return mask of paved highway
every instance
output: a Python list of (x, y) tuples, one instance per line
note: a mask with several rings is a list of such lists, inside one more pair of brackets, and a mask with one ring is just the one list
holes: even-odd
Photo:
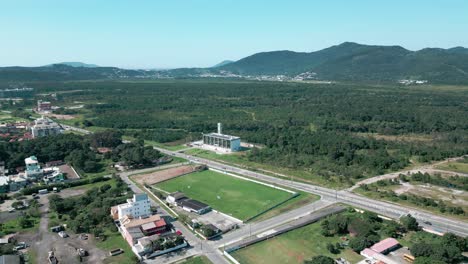
[(278, 178), (255, 172), (218, 162), (188, 155), (184, 153), (175, 152), (160, 148), (155, 148), (163, 153), (191, 160), (193, 162), (206, 164), (214, 168), (247, 176), (271, 183), (276, 184), (310, 193), (317, 194), (328, 200), (333, 200), (371, 211), (381, 215), (395, 219), (399, 219), (402, 215), (410, 214), (414, 216), (423, 227), (440, 232), (450, 232), (464, 237), (468, 236), (468, 222), (449, 218), (433, 214), (416, 209), (407, 207), (392, 203), (375, 200), (355, 194), (345, 190), (340, 191), (327, 188), (304, 183), (296, 182), (290, 180)]

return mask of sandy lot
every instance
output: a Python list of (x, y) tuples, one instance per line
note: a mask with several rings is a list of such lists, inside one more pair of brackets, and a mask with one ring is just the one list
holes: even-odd
[(196, 169), (192, 166), (185, 165), (187, 166), (181, 166), (164, 170), (156, 171), (151, 173), (145, 174), (136, 175), (132, 176), (133, 180), (142, 185), (146, 183), (146, 184), (151, 185), (164, 181), (183, 175), (193, 172)]

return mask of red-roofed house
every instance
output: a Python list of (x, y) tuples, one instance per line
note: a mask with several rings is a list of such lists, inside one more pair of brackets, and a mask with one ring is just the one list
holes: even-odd
[(387, 238), (373, 245), (370, 249), (378, 253), (385, 254), (386, 254), (400, 247), (400, 245), (398, 241), (396, 239), (392, 238)]
[(143, 233), (147, 236), (152, 236), (150, 235), (158, 234), (162, 233), (166, 231), (166, 223), (164, 219), (162, 217), (160, 220), (151, 222), (141, 225), (141, 229)]

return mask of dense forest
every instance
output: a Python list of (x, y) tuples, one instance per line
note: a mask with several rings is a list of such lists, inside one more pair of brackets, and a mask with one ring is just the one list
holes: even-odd
[(55, 104), (65, 106), (75, 105), (79, 102), (84, 104), (84, 108), (72, 110), (80, 116), (72, 124), (87, 127), (100, 127), (118, 129), (125, 135), (162, 142), (192, 140), (201, 138), (201, 133), (216, 131), (216, 122), (223, 122), (225, 133), (241, 136), (243, 140), (266, 146), (249, 152), (248, 157), (251, 161), (309, 171), (322, 176), (338, 175), (347, 181), (402, 168), (413, 162), (424, 162), (468, 154), (468, 104), (468, 90), (463, 87), (434, 87), (430, 86), (406, 87), (375, 86), (347, 84), (310, 84), (286, 82), (254, 82), (201, 80), (168, 80), (153, 82), (116, 82), (40, 83), (30, 84), (42, 93), (57, 93)]
[[(114, 162), (121, 161), (126, 163), (130, 166), (145, 166), (150, 165), (162, 156), (160, 152), (148, 146), (144, 146), (142, 141), (133, 142), (128, 144), (123, 144), (121, 140), (121, 133), (112, 130), (108, 130), (84, 136), (72, 134), (63, 134), (55, 136), (43, 137), (28, 141), (14, 142), (8, 143), (0, 142), (0, 160), (6, 161), (6, 166), (12, 173), (16, 167), (24, 166), (24, 158), (35, 155), (41, 163), (58, 160), (64, 160), (83, 172), (92, 173), (103, 171), (103, 160), (110, 160)], [(105, 147), (112, 148), (114, 151), (101, 155), (95, 150), (100, 147)]]

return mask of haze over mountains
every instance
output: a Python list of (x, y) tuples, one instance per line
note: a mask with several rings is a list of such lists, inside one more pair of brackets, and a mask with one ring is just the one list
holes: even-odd
[(266, 75), (270, 76), (283, 75), (291, 77), (306, 73), (314, 79), (320, 80), (351, 81), (394, 82), (403, 79), (427, 80), (432, 83), (461, 84), (468, 84), (468, 48), (458, 47), (448, 49), (434, 48), (427, 48), (416, 51), (411, 51), (399, 46), (387, 46), (365, 45), (349, 42), (344, 43), (314, 52), (273, 51), (257, 53), (234, 62), (230, 61), (224, 61), (210, 68), (185, 68), (165, 70), (128, 70), (111, 67), (97, 67), (97, 65), (73, 62), (43, 67), (8, 67), (0, 68), (0, 80), (20, 81), (35, 80), (72, 80), (95, 79), (158, 78), (216, 77), (250, 77)]

